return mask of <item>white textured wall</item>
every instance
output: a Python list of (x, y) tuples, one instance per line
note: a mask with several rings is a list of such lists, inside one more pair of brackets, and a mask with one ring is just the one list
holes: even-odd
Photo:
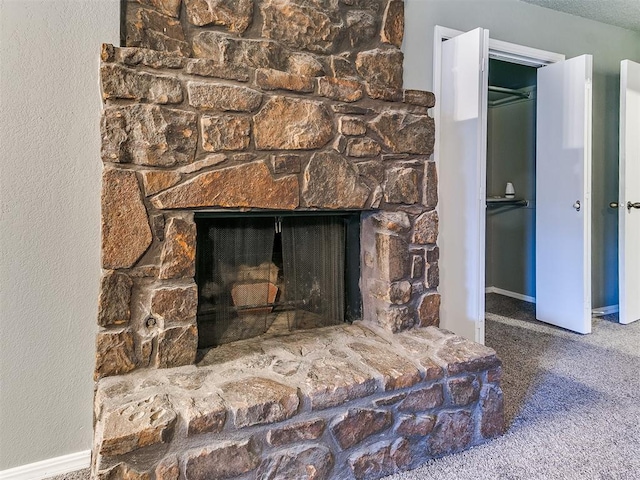
[(403, 47), (405, 55), (404, 76), (405, 88), (432, 90), (432, 78), (433, 26), (438, 25), (465, 31), (480, 27), (489, 29), (491, 38), (564, 54), (569, 58), (587, 53), (593, 54), (594, 66), (593, 89), (593, 143), (592, 288), (593, 308), (617, 304), (617, 213), (608, 208), (608, 203), (617, 199), (618, 183), (619, 66), (622, 59), (630, 59), (640, 63), (640, 33), (514, 0), (405, 0), (405, 36)]
[(102, 42), (119, 43), (119, 0), (0, 0), (0, 470), (89, 449), (92, 430), (92, 376), (99, 276), (99, 195), (101, 164), (99, 156), (99, 117), (101, 105), (98, 80), (100, 46)]

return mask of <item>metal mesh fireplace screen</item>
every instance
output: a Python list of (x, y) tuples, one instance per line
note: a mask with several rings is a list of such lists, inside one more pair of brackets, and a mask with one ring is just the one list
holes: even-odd
[(268, 333), (279, 333), (297, 329), (305, 329), (337, 324), (358, 318), (360, 313), (359, 274), (359, 215), (345, 213), (332, 215), (241, 216), (232, 218), (201, 215), (196, 217), (198, 237), (196, 260), (196, 279), (199, 290), (198, 321), (200, 349)]

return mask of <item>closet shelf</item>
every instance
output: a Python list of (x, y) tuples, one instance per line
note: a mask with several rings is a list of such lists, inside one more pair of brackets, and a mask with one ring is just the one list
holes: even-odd
[(529, 201), (525, 199), (521, 198), (492, 197), (486, 199), (486, 204), (487, 208), (495, 208), (504, 206), (517, 207), (525, 207), (529, 206)]

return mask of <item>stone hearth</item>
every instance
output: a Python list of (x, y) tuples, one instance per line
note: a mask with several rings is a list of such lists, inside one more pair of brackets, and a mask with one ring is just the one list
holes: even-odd
[[(168, 480), (230, 478), (372, 478), (415, 466), (431, 457), (463, 449), (499, 434), (503, 427), (499, 361), (493, 351), (439, 330), (437, 177), (432, 155), (434, 126), (428, 111), (435, 103), (432, 93), (402, 89), (403, 2), (397, 0), (141, 0), (125, 3), (125, 47), (102, 46), (102, 93), (105, 104), (102, 119), (102, 277), (98, 317), (93, 478)], [(353, 324), (247, 339), (198, 353), (198, 287), (195, 282), (196, 212), (291, 212), (355, 211), (360, 217), (360, 289), (362, 296), (362, 320)]]

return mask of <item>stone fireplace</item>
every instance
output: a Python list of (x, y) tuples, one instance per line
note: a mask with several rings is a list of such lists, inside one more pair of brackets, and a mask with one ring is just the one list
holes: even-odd
[(103, 46), (101, 72), (104, 107), (102, 119), (102, 276), (98, 318), (93, 479), (324, 478), (374, 478), (419, 465), (427, 459), (469, 447), (501, 433), (503, 427), (500, 364), (493, 351), (439, 329), (437, 178), (432, 154), (434, 125), (428, 113), (435, 100), (431, 93), (402, 89), (403, 2), (398, 0), (142, 0), (125, 4), (124, 47)]

